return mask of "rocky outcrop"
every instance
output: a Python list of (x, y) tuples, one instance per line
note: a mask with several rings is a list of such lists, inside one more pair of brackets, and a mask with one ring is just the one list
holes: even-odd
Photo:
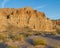
[(58, 25), (60, 25), (60, 19), (56, 19), (58, 20), (52, 20), (53, 24)]
[(52, 31), (53, 30), (52, 21), (50, 19), (46, 18), (45, 14), (36, 10), (31, 9), (33, 8), (27, 7), (25, 8), (20, 8), (16, 9), (12, 8), (1, 8), (0, 11), (0, 31), (6, 31), (9, 27), (11, 25), (16, 26), (20, 28), (28, 27), (32, 29), (32, 30), (41, 31)]
[(60, 19), (56, 19), (58, 20), (52, 20), (54, 26), (54, 30), (55, 28), (57, 32), (60, 32)]

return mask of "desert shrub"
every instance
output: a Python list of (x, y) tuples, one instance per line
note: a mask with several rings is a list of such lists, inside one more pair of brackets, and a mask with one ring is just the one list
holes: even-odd
[(51, 34), (55, 36), (55, 35), (59, 34), (56, 32), (52, 32)]
[(35, 31), (35, 33), (33, 34), (37, 35), (41, 35), (43, 33), (39, 31)]
[(17, 40), (21, 40), (20, 36), (18, 35), (14, 35), (12, 38), (12, 40), (16, 41)]
[(0, 40), (4, 38), (4, 36), (0, 34)]
[(10, 40), (10, 38), (6, 38), (2, 41), (7, 42), (11, 41)]
[(29, 36), (29, 34), (23, 34), (23, 35), (25, 38)]
[(45, 38), (35, 38), (33, 39), (34, 45), (46, 45), (46, 41)]
[(27, 32), (26, 35), (30, 36), (34, 34), (34, 32), (30, 31), (32, 32)]
[(53, 48), (60, 48), (60, 46), (56, 46)]
[(19, 48), (16, 46), (8, 46), (8, 48)]
[(22, 34), (20, 35), (14, 35), (12, 38), (13, 41), (22, 41), (20, 40), (25, 38), (26, 37)]
[(0, 34), (0, 40), (2, 40), (6, 38), (7, 36), (4, 34)]
[(3, 33), (1, 34), (0, 35), (0, 41), (4, 42), (3, 41), (5, 42), (6, 40), (8, 42), (9, 41), (8, 37), (9, 36)]
[(34, 35), (41, 35), (43, 33), (39, 31), (32, 31), (27, 33), (29, 36)]

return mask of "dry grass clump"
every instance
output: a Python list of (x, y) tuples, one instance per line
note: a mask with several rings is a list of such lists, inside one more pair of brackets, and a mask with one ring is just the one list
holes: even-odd
[(8, 46), (8, 48), (17, 48), (19, 47), (12, 45), (14, 46)]
[(53, 48), (60, 48), (60, 46), (56, 46)]
[(23, 34), (17, 35), (19, 34), (15, 35), (14, 35), (10, 38), (14, 41), (21, 41), (23, 39), (24, 41), (25, 36)]
[(46, 39), (44, 38), (35, 38), (33, 39), (34, 45), (46, 45), (47, 43), (46, 44)]
[(0, 33), (0, 40), (5, 40), (3, 39), (8, 38), (8, 35), (3, 33)]
[(28, 36), (35, 35), (41, 35), (43, 33), (39, 31), (31, 31), (26, 33)]
[(0, 41), (5, 42), (9, 42), (10, 40), (9, 35), (4, 33), (0, 33)]
[(38, 31), (34, 31), (34, 34), (36, 35), (40, 35), (44, 32)]
[(52, 32), (51, 34), (55, 36), (59, 33), (56, 32)]

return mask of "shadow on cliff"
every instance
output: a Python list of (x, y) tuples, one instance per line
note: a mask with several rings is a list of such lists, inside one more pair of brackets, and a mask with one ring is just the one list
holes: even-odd
[(0, 48), (7, 48), (7, 45), (4, 43), (0, 43)]

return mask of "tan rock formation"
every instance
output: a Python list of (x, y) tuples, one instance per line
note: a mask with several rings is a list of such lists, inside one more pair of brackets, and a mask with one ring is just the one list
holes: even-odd
[(0, 9), (0, 31), (6, 31), (9, 26), (11, 25), (16, 26), (21, 28), (29, 26), (27, 27), (32, 28), (32, 30), (41, 31), (52, 31), (53, 30), (52, 21), (51, 20), (46, 18), (45, 14), (41, 12), (36, 11), (38, 10), (33, 10), (32, 8), (28, 7), (24, 8), (20, 8), (16, 9), (10, 8), (4, 8)]
[(58, 19), (56, 20), (52, 20), (53, 24), (58, 25), (60, 25), (60, 20)]

